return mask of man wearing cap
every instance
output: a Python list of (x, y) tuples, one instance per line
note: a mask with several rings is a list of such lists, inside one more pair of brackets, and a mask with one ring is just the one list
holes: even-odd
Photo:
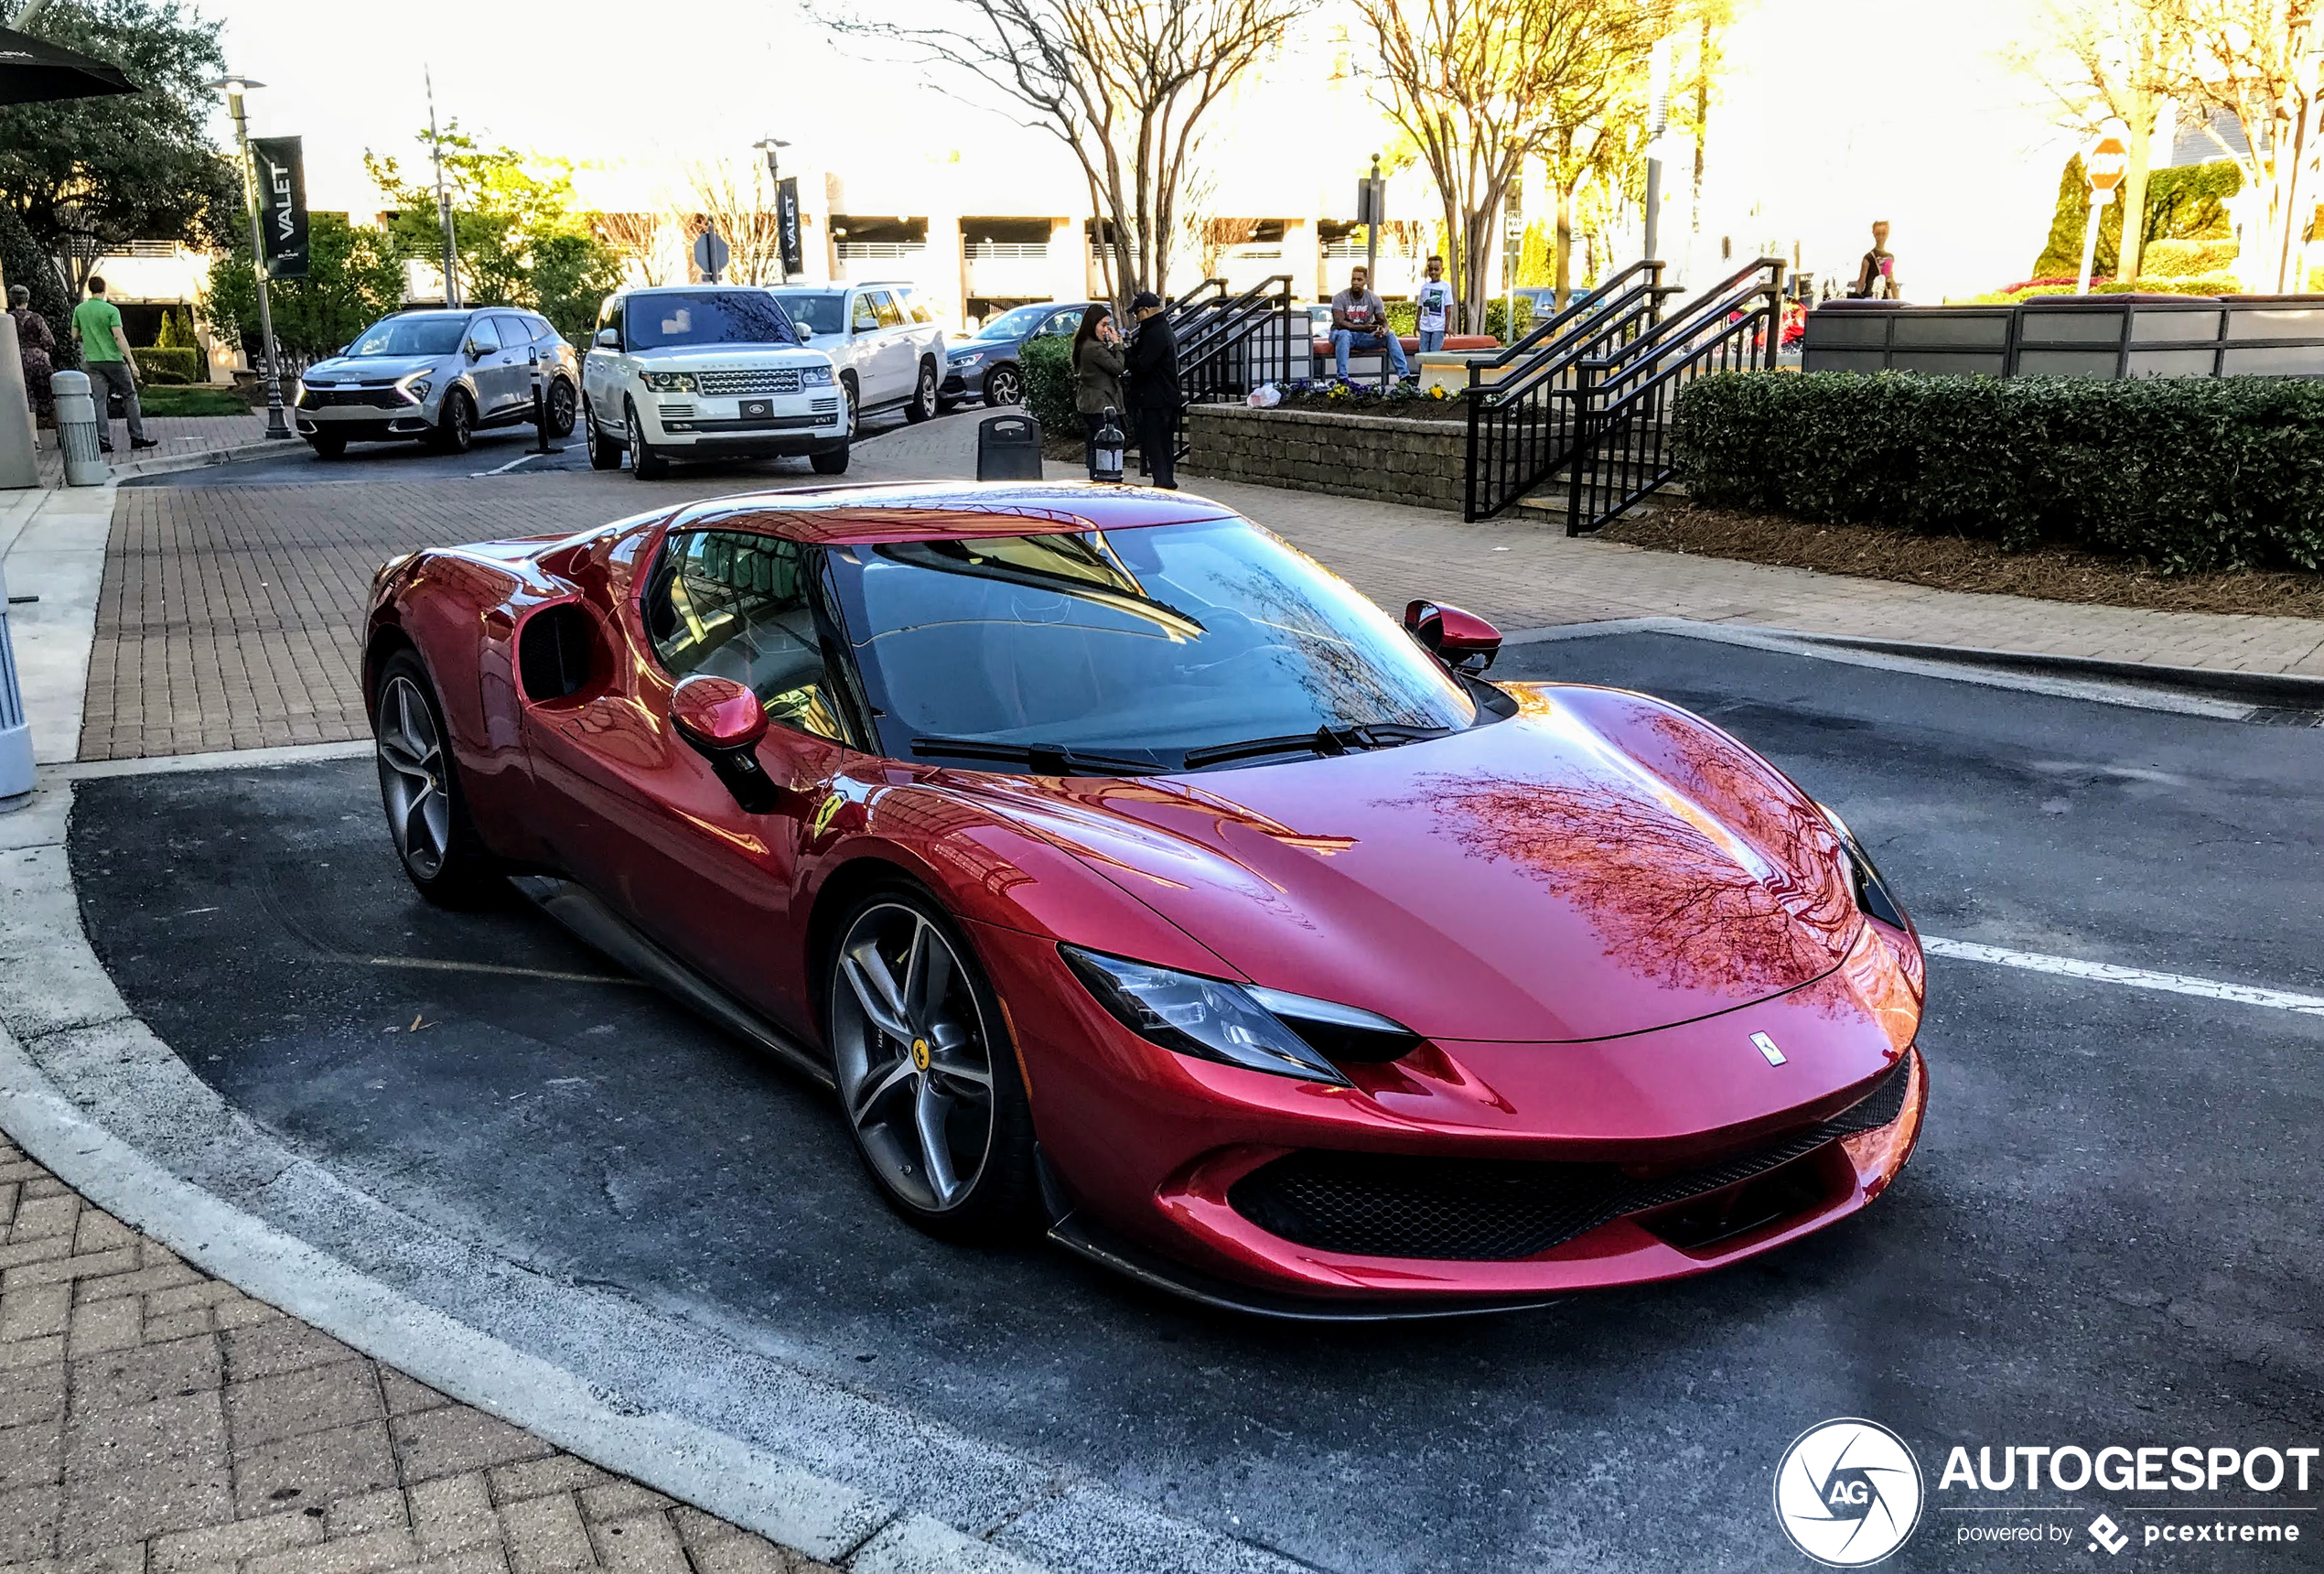
[(1135, 410), (1139, 447), (1153, 486), (1175, 490), (1175, 426), (1181, 400), (1175, 335), (1158, 297), (1151, 291), (1140, 291), (1132, 298), (1131, 308), (1139, 324), (1128, 353), (1124, 392)]

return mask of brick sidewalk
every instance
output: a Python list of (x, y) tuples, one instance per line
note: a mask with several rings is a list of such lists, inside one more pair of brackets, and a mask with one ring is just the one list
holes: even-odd
[(32, 1574), (543, 1574), (549, 1570), (621, 1569), (645, 1574), (828, 1574), (827, 1567), (602, 1471), (483, 1412), (456, 1403), (208, 1276), (87, 1203), (11, 1145), (0, 1140), (0, 1570)]
[[(150, 449), (129, 449), (125, 423), (116, 420), (111, 425), (116, 450), (106, 458), (112, 462), (181, 457), (223, 449), (264, 439), (265, 422), (264, 411), (245, 415), (146, 417), (147, 435), (157, 440), (159, 446)], [(54, 488), (63, 484), (63, 458), (54, 431), (40, 432), (36, 463), (42, 486)]]

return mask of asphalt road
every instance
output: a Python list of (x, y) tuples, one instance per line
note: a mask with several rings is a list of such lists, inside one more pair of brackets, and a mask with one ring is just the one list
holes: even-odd
[[(1965, 1493), (1934, 1491), (1951, 1446), (2311, 1444), (2324, 1407), (2324, 1256), (2315, 1184), (2324, 1155), (2323, 1017), (1937, 958), (1922, 1041), (1934, 1083), (1922, 1148), (1897, 1188), (1863, 1216), (1738, 1270), (1504, 1318), (1372, 1329), (1278, 1328), (1207, 1313), (1122, 1284), (1049, 1250), (982, 1254), (933, 1245), (888, 1215), (860, 1175), (827, 1096), (626, 981), (527, 911), (447, 916), (414, 899), (389, 852), (367, 761), (84, 782), (72, 817), (71, 853), (91, 940), (132, 1006), (230, 1102), (389, 1202), (544, 1274), (610, 1288), (701, 1327), (840, 1374), (970, 1433), (1098, 1474), (1132, 1496), (1336, 1571), (1802, 1569), (1769, 1510), (1772, 1468), (1792, 1437), (1827, 1417), (1866, 1416), (1905, 1436), (1928, 1475), (1931, 1511), (1891, 1568), (2029, 1569), (2087, 1562), (2080, 1529), (2098, 1505), (2128, 1522), (2124, 1498), (2081, 1494), (2070, 1547), (1961, 1546)], [(1928, 933), (2186, 975), (2323, 995), (2324, 730), (2225, 723), (1986, 688), (1658, 635), (1619, 635), (1512, 648), (1499, 675), (1616, 683), (1667, 695), (1713, 717), (1846, 814)], [(2134, 1549), (2172, 1569), (2314, 1569), (2320, 1515), (2297, 1547)], [(430, 960), (584, 976), (581, 981), (410, 965)], [(2281, 1504), (2228, 1491), (2131, 1504)]]

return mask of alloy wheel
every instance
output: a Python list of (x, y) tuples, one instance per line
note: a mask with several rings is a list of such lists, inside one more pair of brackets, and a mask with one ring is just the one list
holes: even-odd
[(444, 782), (446, 764), (434, 715), (425, 696), (411, 679), (398, 674), (382, 690), (377, 724), (376, 752), (382, 793), (391, 831), (400, 855), (422, 879), (433, 879), (443, 868), (451, 839), (451, 807)]
[(996, 405), (1018, 404), (1021, 398), (1021, 387), (1019, 375), (1012, 368), (999, 368), (989, 373), (985, 381), (984, 391), (987, 404)]
[(864, 910), (839, 943), (831, 1008), (833, 1045), (844, 1107), (875, 1173), (896, 1195), (925, 1213), (946, 1213), (961, 1205), (974, 1191), (992, 1149), (995, 1126), (994, 1077), (989, 1038), (966, 967), (942, 931), (924, 914), (901, 902), (881, 901)]
[(552, 437), (561, 438), (570, 436), (574, 426), (576, 399), (570, 385), (560, 380), (552, 383), (546, 402), (548, 423)]

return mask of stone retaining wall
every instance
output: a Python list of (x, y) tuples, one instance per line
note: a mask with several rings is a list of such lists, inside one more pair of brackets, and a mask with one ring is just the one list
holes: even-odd
[(1198, 404), (1186, 408), (1185, 427), (1190, 449), (1184, 467), (1196, 475), (1458, 512), (1464, 503), (1467, 432), (1465, 423), (1294, 409), (1255, 409), (1245, 405)]

